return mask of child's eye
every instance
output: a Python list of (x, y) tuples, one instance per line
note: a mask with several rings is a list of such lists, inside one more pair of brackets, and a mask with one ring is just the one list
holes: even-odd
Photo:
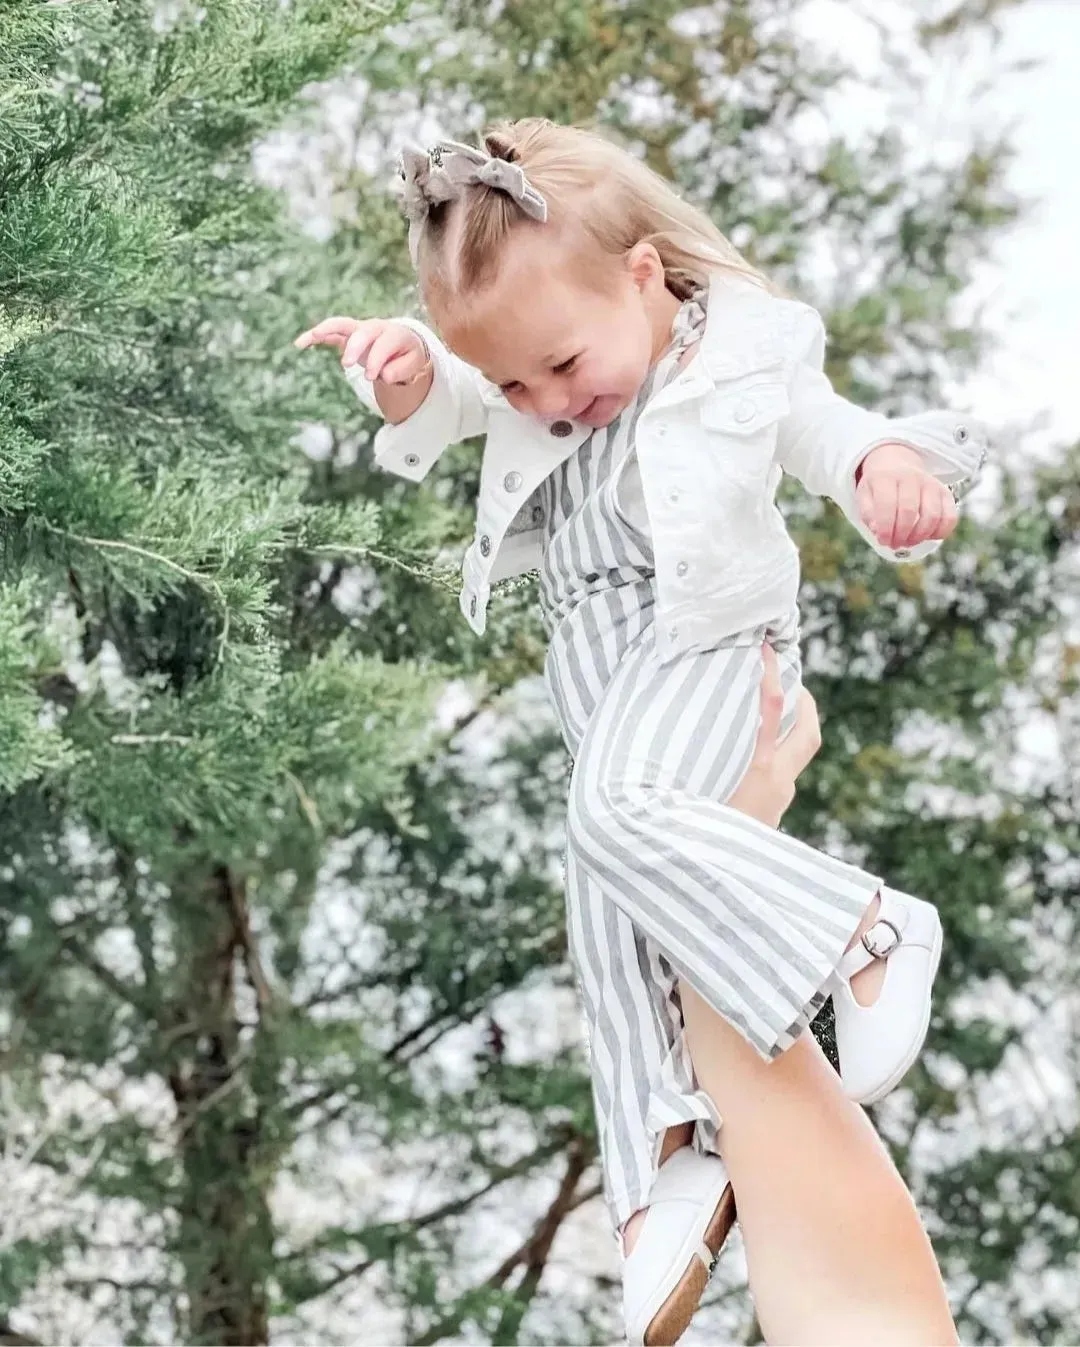
[(509, 394), (519, 392), (522, 386), (519, 382), (513, 381), (507, 384), (500, 385), (500, 391), (505, 394)]
[(575, 366), (579, 357), (576, 355), (554, 367), (553, 372), (560, 374), (567, 374), (571, 372)]

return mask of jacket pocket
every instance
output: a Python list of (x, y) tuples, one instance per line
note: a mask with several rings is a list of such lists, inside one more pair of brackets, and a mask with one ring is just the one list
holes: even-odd
[(758, 527), (770, 508), (773, 493), (770, 480), (776, 456), (780, 423), (791, 410), (787, 384), (777, 379), (765, 381), (744, 380), (735, 385), (717, 387), (702, 400), (701, 420), (709, 457), (717, 478), (715, 490), (731, 501), (733, 522), (748, 528)]
[(701, 415), (702, 423), (708, 429), (744, 439), (760, 435), (775, 428), (790, 410), (790, 401), (786, 384), (777, 381), (744, 386), (717, 388), (703, 399)]

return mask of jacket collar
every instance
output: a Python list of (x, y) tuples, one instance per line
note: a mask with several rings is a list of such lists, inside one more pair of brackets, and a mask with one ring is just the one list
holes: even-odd
[(777, 306), (774, 297), (761, 285), (748, 278), (732, 273), (716, 272), (710, 283), (706, 324), (701, 343), (702, 363), (714, 383), (730, 380), (755, 371), (777, 367), (785, 362), (788, 344), (784, 333), (776, 320)]

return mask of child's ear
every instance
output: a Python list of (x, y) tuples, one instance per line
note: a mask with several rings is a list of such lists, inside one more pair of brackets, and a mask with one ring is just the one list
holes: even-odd
[(664, 285), (664, 269), (662, 261), (654, 245), (643, 241), (633, 246), (626, 255), (626, 263), (634, 284), (644, 295), (655, 287)]

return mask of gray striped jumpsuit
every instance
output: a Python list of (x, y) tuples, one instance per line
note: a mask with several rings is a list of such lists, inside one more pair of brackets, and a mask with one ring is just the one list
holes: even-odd
[(672, 378), (704, 323), (703, 295), (681, 306), (670, 345), (629, 407), (612, 424), (598, 429), (536, 492), (546, 526), (539, 595), (550, 642), (544, 674), (573, 763), (568, 806), (566, 881), (569, 946), (583, 1001), (607, 1207), (616, 1229), (647, 1202), (665, 1129), (693, 1121), (698, 1150), (715, 1151), (720, 1120), (710, 1099), (697, 1087), (684, 1036), (677, 981), (683, 978), (766, 1058), (776, 1057), (797, 1038), (825, 1001), (824, 987), (881, 881), (724, 806), (749, 765), (759, 725), (761, 645), (766, 635), (777, 650), (784, 692), (783, 734), (793, 725), (801, 678), (797, 613), (778, 614), (775, 623), (720, 641), (715, 648), (660, 662), (654, 647), (654, 561), (634, 452), (635, 426), (650, 397)]

